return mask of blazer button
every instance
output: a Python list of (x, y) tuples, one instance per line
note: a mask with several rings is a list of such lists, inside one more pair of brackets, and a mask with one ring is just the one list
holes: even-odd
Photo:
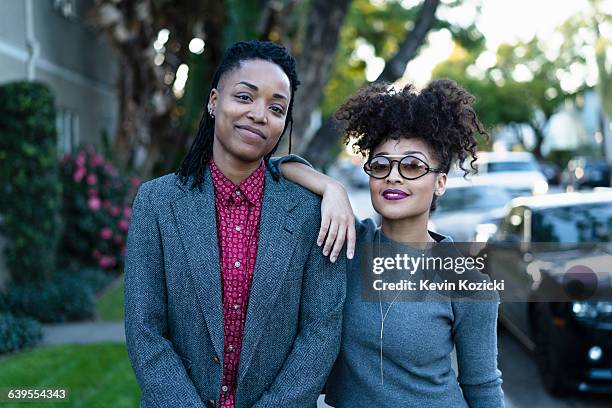
[(211, 399), (211, 400), (208, 401), (208, 405), (210, 408), (214, 408), (215, 406), (215, 401)]
[(218, 364), (220, 363), (220, 361), (219, 357), (215, 355), (213, 358), (213, 361)]

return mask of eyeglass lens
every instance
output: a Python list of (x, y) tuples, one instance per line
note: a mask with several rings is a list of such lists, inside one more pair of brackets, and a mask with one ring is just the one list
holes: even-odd
[[(428, 166), (424, 162), (417, 158), (412, 156), (405, 156), (399, 163), (399, 169), (400, 175), (406, 178), (416, 178), (422, 176), (428, 172)], [(381, 178), (387, 177), (391, 173), (392, 161), (388, 158), (384, 156), (379, 156), (371, 159), (368, 166), (366, 166), (366, 170), (372, 177)]]

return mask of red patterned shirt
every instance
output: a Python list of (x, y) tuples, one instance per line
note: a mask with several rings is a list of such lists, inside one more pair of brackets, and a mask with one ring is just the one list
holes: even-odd
[(224, 344), (223, 377), (219, 407), (224, 408), (234, 408), (238, 366), (242, 343), (250, 289), (256, 260), (259, 232), (259, 222), (262, 205), (265, 169), (263, 164), (242, 182), (237, 186), (223, 174), (211, 159), (210, 168), (214, 186), (217, 229), (222, 285), (224, 321)]

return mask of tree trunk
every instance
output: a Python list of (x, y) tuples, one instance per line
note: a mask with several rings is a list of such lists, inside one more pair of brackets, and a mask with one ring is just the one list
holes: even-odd
[(541, 127), (532, 123), (530, 125), (534, 133), (535, 138), (535, 142), (534, 146), (531, 150), (531, 152), (535, 157), (539, 161), (543, 161), (544, 157), (542, 153), (542, 146), (544, 141), (545, 135), (544, 130), (548, 121), (548, 117)]
[[(408, 32), (398, 51), (385, 65), (384, 69), (375, 82), (385, 81), (389, 82), (393, 82), (400, 78), (404, 73), (407, 65), (417, 54), (419, 49), (425, 41), (427, 34), (431, 29), (436, 21), (435, 17), (435, 13), (440, 2), (439, 0), (425, 0), (422, 5), (417, 16), (416, 22), (412, 30)], [(324, 119), (321, 126), (314, 136), (309, 144), (302, 150), (298, 152), (303, 155), (316, 167), (321, 168), (326, 166), (333, 160), (338, 149), (333, 148), (338, 145), (340, 134), (336, 128), (331, 117)]]
[[(308, 136), (307, 131), (310, 125), (311, 113), (321, 104), (324, 88), (331, 74), (339, 41), (339, 34), (350, 5), (351, 0), (339, 0), (335, 1), (323, 0), (313, 0), (309, 8), (305, 37), (301, 51), (297, 53), (299, 78), (301, 83), (296, 95), (293, 112), (294, 123), (293, 128), (293, 149), (299, 151), (308, 144), (312, 137), (312, 133)], [(288, 137), (284, 137), (279, 148), (279, 152), (287, 151)]]
[[(211, 64), (217, 65), (222, 53), (223, 29), (225, 18), (225, 6), (223, 1), (201, 0), (197, 1), (177, 0), (170, 2), (161, 2), (153, 0), (97, 0), (90, 13), (89, 20), (108, 38), (118, 55), (119, 65), (118, 79), (119, 109), (117, 132), (113, 145), (115, 163), (124, 171), (136, 172), (145, 177), (151, 175), (154, 168), (166, 169), (174, 158), (166, 153), (178, 146), (185, 146), (189, 135), (180, 128), (180, 111), (177, 107), (177, 99), (172, 91), (173, 81), (166, 80), (168, 75), (174, 76), (178, 66), (186, 62), (189, 55), (188, 44), (194, 35), (203, 34), (206, 43), (205, 56)], [(157, 51), (152, 47), (162, 28), (169, 29), (170, 35), (163, 47), (163, 63), (153, 62)]]

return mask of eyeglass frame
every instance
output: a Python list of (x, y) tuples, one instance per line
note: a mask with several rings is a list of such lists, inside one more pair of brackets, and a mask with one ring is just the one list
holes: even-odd
[[(398, 172), (403, 179), (410, 180), (415, 180), (420, 178), (432, 172), (435, 173), (445, 173), (442, 169), (438, 168), (434, 168), (430, 167), (428, 163), (416, 156), (412, 155), (407, 155), (398, 160), (396, 159), (391, 159), (384, 155), (376, 155), (367, 160), (363, 167), (364, 172), (370, 177), (381, 180), (386, 178), (390, 175), (393, 170), (393, 165), (396, 161), (398, 164)], [(404, 176), (401, 171), (400, 165), (402, 160), (406, 159), (408, 157), (413, 158), (419, 161), (425, 165), (425, 173), (417, 177), (411, 178)], [(389, 172), (385, 176), (381, 177), (377, 177), (370, 174), (366, 168), (371, 162), (374, 158), (383, 157), (389, 161)]]

